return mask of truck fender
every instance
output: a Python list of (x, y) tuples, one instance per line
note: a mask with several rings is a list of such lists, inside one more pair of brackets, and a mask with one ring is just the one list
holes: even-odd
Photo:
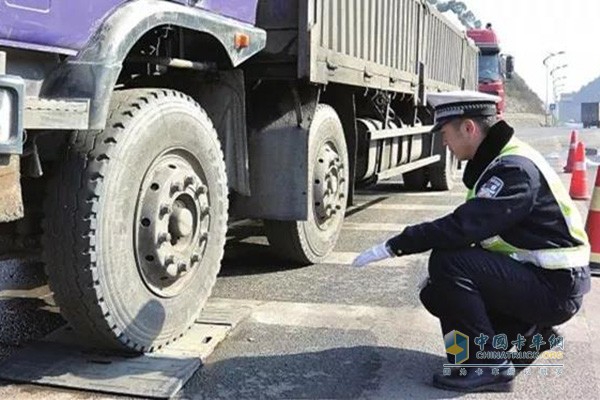
[[(266, 32), (251, 25), (196, 8), (170, 2), (155, 0), (138, 0), (123, 4), (102, 23), (85, 47), (76, 55), (68, 58), (55, 70), (46, 79), (42, 88), (41, 97), (67, 99), (90, 99), (89, 129), (103, 129), (105, 124), (113, 90), (122, 68), (123, 61), (136, 43), (148, 32), (157, 27), (168, 25), (210, 35), (219, 41), (228, 55), (232, 66), (237, 66), (264, 48), (266, 41)], [(251, 39), (247, 47), (239, 49), (235, 47), (234, 37), (237, 32), (247, 34)]]

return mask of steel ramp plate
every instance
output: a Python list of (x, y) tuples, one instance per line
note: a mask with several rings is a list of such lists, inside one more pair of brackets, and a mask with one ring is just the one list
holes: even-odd
[(137, 356), (102, 351), (86, 348), (68, 327), (58, 329), (40, 341), (29, 344), (0, 364), (0, 378), (14, 381), (117, 394), (150, 398), (170, 398), (178, 392), (216, 347), (240, 321), (250, 313), (251, 308), (239, 307), (226, 301), (210, 301), (198, 320), (184, 337), (163, 349), (154, 353)]

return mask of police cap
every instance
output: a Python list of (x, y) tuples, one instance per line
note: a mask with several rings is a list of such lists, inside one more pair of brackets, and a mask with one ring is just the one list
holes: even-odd
[(430, 93), (427, 96), (428, 101), (434, 108), (434, 126), (433, 130), (439, 130), (445, 124), (456, 118), (462, 118), (486, 116), (492, 116), (496, 115), (497, 111), (496, 105), (501, 99), (497, 96), (474, 91), (452, 91), (454, 92)]

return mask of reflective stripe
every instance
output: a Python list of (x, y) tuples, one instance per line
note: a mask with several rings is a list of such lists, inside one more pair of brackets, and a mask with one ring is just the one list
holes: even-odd
[(552, 269), (575, 268), (584, 266), (589, 264), (590, 256), (590, 247), (585, 245), (577, 247), (539, 250), (521, 250), (510, 255), (514, 259), (521, 262), (529, 262), (541, 267), (548, 269)]
[(568, 248), (559, 248), (535, 250), (530, 250), (520, 249), (511, 245), (503, 240), (499, 235), (480, 242), (483, 247), (488, 250), (508, 255), (515, 260), (523, 262), (529, 262), (541, 267), (549, 269), (572, 268), (581, 267), (588, 264), (590, 257), (590, 247), (586, 245)]
[(486, 249), (508, 255), (513, 259), (523, 262), (529, 262), (541, 267), (551, 269), (583, 267), (588, 264), (590, 259), (590, 250), (588, 238), (584, 228), (583, 221), (574, 203), (568, 194), (559, 177), (542, 156), (528, 145), (518, 139), (512, 138), (501, 152), (482, 173), (473, 188), (469, 190), (467, 200), (476, 197), (475, 189), (478, 185), (480, 180), (487, 171), (495, 166), (504, 156), (516, 155), (524, 157), (532, 161), (540, 171), (548, 184), (551, 191), (561, 210), (562, 214), (571, 236), (584, 244), (578, 247), (531, 250), (517, 248), (498, 236), (481, 241), (481, 245)]
[(585, 161), (581, 162), (575, 162), (573, 166), (573, 170), (576, 171), (582, 171), (586, 170), (586, 163)]
[(495, 236), (482, 241), (481, 240), (481, 245), (486, 249), (497, 252), (505, 254), (511, 254), (522, 250), (513, 246), (506, 242), (499, 236)]
[(475, 185), (473, 188), (468, 190), (467, 193), (466, 199), (467, 201), (475, 197)]

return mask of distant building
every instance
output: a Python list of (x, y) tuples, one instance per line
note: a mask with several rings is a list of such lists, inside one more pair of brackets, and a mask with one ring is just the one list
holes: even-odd
[(576, 93), (566, 93), (561, 95), (560, 100), (558, 103), (558, 118), (560, 121), (567, 122), (571, 120), (577, 121), (581, 121), (580, 112), (580, 102), (575, 101)]
[(577, 122), (581, 122), (581, 103), (588, 102), (600, 102), (600, 78), (598, 78), (583, 87), (577, 92), (563, 94), (558, 104), (558, 110), (559, 120), (565, 122), (572, 120)]

